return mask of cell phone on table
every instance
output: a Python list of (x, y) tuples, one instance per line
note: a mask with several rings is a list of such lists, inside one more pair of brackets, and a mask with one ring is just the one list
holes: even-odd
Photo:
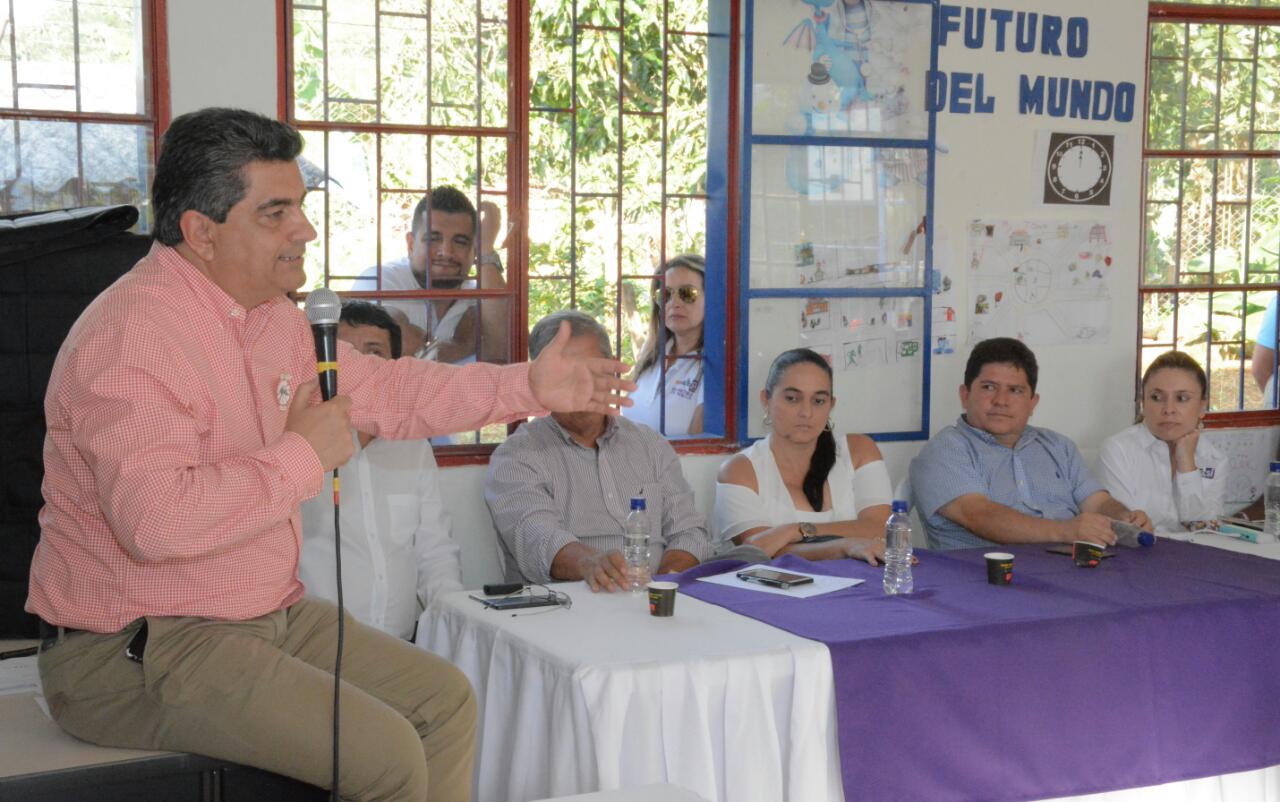
[(812, 583), (813, 577), (765, 568), (751, 568), (737, 572), (736, 576), (741, 580), (784, 589), (789, 589), (794, 586)]
[(554, 605), (559, 604), (558, 598), (551, 594), (523, 595), (524, 594), (492, 598), (484, 598), (479, 596), (471, 595), (472, 599), (480, 602), (488, 608), (499, 610), (511, 610)]

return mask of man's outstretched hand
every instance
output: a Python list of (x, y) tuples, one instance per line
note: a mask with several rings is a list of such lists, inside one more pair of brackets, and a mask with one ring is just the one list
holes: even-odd
[(623, 391), (634, 391), (636, 384), (619, 378), (631, 368), (624, 362), (603, 358), (580, 358), (566, 357), (563, 352), (571, 337), (570, 324), (566, 321), (561, 323), (558, 333), (531, 364), (529, 377), (531, 389), (537, 401), (548, 410), (555, 412), (573, 412), (584, 411), (618, 415), (621, 407), (631, 405), (632, 401), (622, 395)]

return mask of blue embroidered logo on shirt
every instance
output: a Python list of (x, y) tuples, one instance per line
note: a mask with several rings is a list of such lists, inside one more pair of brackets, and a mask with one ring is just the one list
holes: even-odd
[(1207, 466), (1200, 469), (1202, 477), (1206, 479), (1214, 479), (1215, 468)]
[(677, 380), (673, 382), (669, 382), (669, 389), (672, 394), (685, 400), (689, 400), (694, 398), (701, 381), (701, 375), (693, 378)]

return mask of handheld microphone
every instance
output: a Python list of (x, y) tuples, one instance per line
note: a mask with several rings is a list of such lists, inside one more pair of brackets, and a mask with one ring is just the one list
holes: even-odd
[(309, 292), (306, 301), (306, 313), (312, 329), (317, 357), (317, 371), (322, 398), (327, 401), (337, 396), (337, 359), (336, 332), (341, 313), (341, 301), (336, 293), (326, 288), (320, 288)]
[(1149, 547), (1155, 544), (1155, 536), (1150, 532), (1142, 530), (1134, 524), (1113, 519), (1111, 523), (1112, 532), (1117, 536), (1117, 544), (1132, 548), (1141, 546)]

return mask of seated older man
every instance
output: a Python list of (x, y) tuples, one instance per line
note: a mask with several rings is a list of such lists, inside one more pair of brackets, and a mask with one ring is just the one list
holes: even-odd
[(1115, 499), (1091, 476), (1072, 440), (1056, 432), (1027, 425), (1040, 397), (1036, 393), (1038, 366), (1034, 355), (1024, 343), (1010, 338), (993, 338), (977, 343), (969, 357), (959, 395), (965, 414), (934, 436), (910, 465), (910, 482), (918, 513), (924, 521), (931, 549), (988, 547), (996, 543), (1068, 542), (1081, 539), (1111, 546), (1117, 540), (1111, 525), (1113, 518), (1150, 529), (1152, 523), (1144, 511), (1131, 510)]
[[(617, 591), (626, 587), (625, 564), (620, 549), (631, 497), (644, 496), (651, 527), (651, 570), (657, 573), (682, 571), (709, 557), (712, 551), (703, 516), (696, 510), (692, 490), (683, 476), (677, 454), (659, 433), (623, 418), (592, 413), (557, 414), (527, 422), (494, 451), (484, 492), (507, 558), (509, 576), (513, 575), (512, 562), (526, 581), (585, 580), (595, 590)], [(533, 358), (551, 341), (563, 321), (570, 323), (572, 335), (565, 352), (575, 357), (610, 355), (609, 335), (597, 321), (579, 311), (561, 311), (548, 316), (533, 326), (528, 350)]]

